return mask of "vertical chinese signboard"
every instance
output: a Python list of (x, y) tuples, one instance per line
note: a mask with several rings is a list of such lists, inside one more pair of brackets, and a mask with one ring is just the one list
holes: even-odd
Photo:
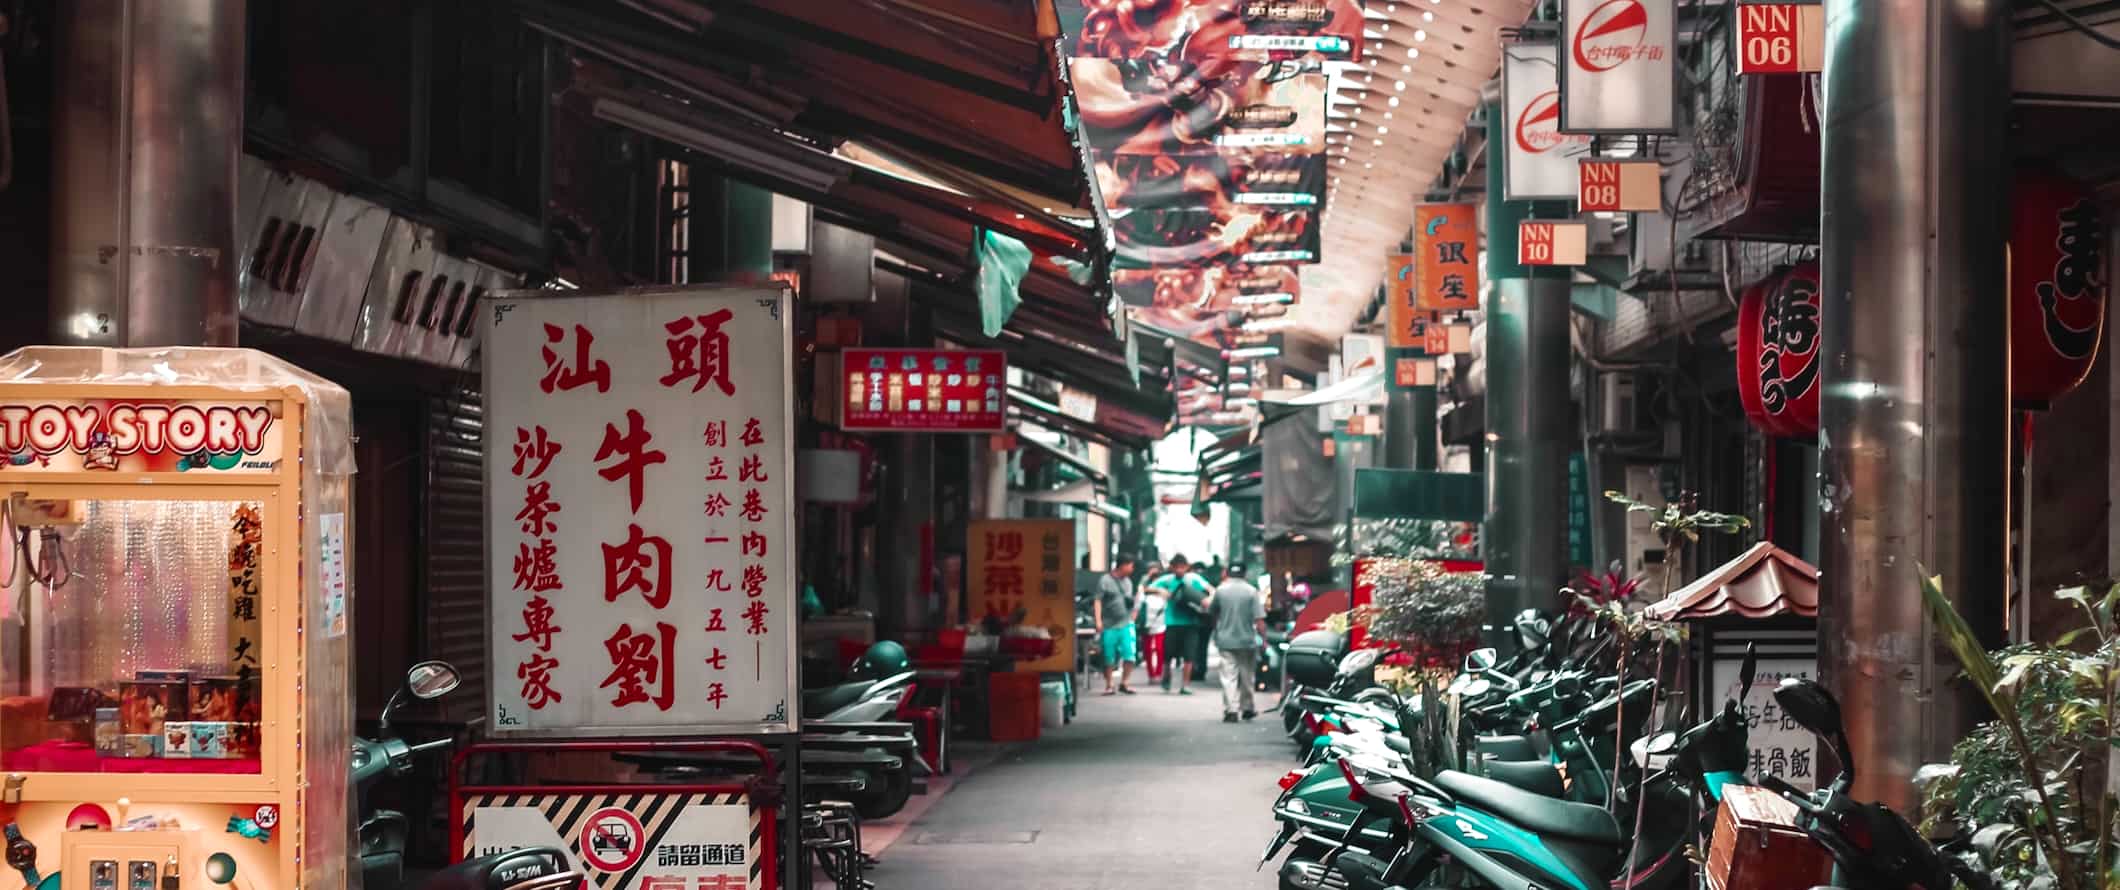
[(512, 734), (623, 734), (793, 731), (796, 672), (789, 312), (779, 288), (688, 288), (596, 296), (502, 296), (482, 311), (489, 564), (488, 631), (493, 664), (488, 703), (494, 731)]
[(1414, 241), (1416, 262), (1414, 299), (1418, 308), (1431, 311), (1456, 311), (1478, 309), (1480, 300), (1478, 208), (1470, 203), (1418, 204), (1415, 209)]
[[(975, 623), (992, 617), (1004, 623), (1004, 636), (1033, 642), (1042, 634), (1051, 641), (1051, 650), (1039, 658), (1018, 658), (1016, 670), (1028, 672), (1068, 672), (1074, 666), (1074, 524), (1068, 520), (976, 520), (970, 523), (968, 576), (969, 610)], [(1024, 651), (1021, 644), (1012, 647), (1004, 640), (1003, 650)]]

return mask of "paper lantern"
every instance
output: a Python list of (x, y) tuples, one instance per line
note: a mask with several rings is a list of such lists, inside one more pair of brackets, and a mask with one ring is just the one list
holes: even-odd
[(2107, 295), (2103, 223), (2092, 191), (2070, 179), (2041, 169), (2021, 169), (2014, 182), (2009, 281), (2013, 399), (2020, 404), (2043, 405), (2076, 388), (2092, 368), (2102, 339)]
[(1769, 435), (1795, 438), (1816, 436), (1823, 359), (1819, 352), (1819, 270), (1815, 263), (1808, 262), (1776, 272), (1746, 289), (1740, 302), (1736, 350), (1739, 391), (1747, 417)]

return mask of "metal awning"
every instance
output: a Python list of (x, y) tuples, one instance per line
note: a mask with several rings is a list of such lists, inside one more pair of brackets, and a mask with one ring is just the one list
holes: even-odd
[(1064, 413), (1059, 406), (1015, 387), (1011, 387), (1008, 394), (1008, 413), (1011, 419), (1109, 446), (1129, 450), (1147, 448), (1157, 437), (1131, 434), (1123, 430), (1099, 425)]
[(1663, 620), (1695, 620), (1731, 615), (1758, 620), (1781, 615), (1817, 617), (1819, 569), (1769, 542), (1761, 542), (1731, 561), (1646, 608), (1645, 614)]
[[(1108, 474), (1095, 468), (1091, 463), (1081, 457), (1030, 436), (1018, 435), (1016, 439), (1020, 446), (1027, 447), (1071, 467), (1086, 477), (1085, 482), (1100, 488), (1108, 488), (1110, 480)], [(1065, 433), (1060, 430), (1053, 430), (1041, 424), (1030, 423), (1054, 433)]]

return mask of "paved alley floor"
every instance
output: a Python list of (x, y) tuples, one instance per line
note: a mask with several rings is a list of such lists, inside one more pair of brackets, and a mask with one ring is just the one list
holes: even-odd
[[(1196, 683), (1193, 696), (1167, 695), (1137, 675), (1138, 696), (1100, 697), (1101, 679), (1093, 679), (1073, 723), (1018, 747), (961, 780), (882, 854), (883, 864), (869, 875), (884, 890), (1077, 890), (1224, 890), (1274, 887), (1274, 875), (1252, 871), (1276, 826), (1268, 811), (1278, 791), (1275, 781), (1295, 763), (1292, 749), (1271, 709), (1251, 723), (1223, 724), (1216, 687)], [(1270, 709), (1277, 693), (1260, 694), (1260, 708)]]

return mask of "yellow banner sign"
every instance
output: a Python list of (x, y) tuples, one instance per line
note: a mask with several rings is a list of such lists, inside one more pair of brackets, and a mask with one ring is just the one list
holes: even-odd
[(968, 588), (970, 618), (977, 623), (996, 617), (1004, 627), (1001, 651), (1018, 653), (1017, 671), (1070, 672), (1074, 664), (1074, 525), (1070, 520), (1031, 520), (976, 520), (970, 523), (968, 547)]

